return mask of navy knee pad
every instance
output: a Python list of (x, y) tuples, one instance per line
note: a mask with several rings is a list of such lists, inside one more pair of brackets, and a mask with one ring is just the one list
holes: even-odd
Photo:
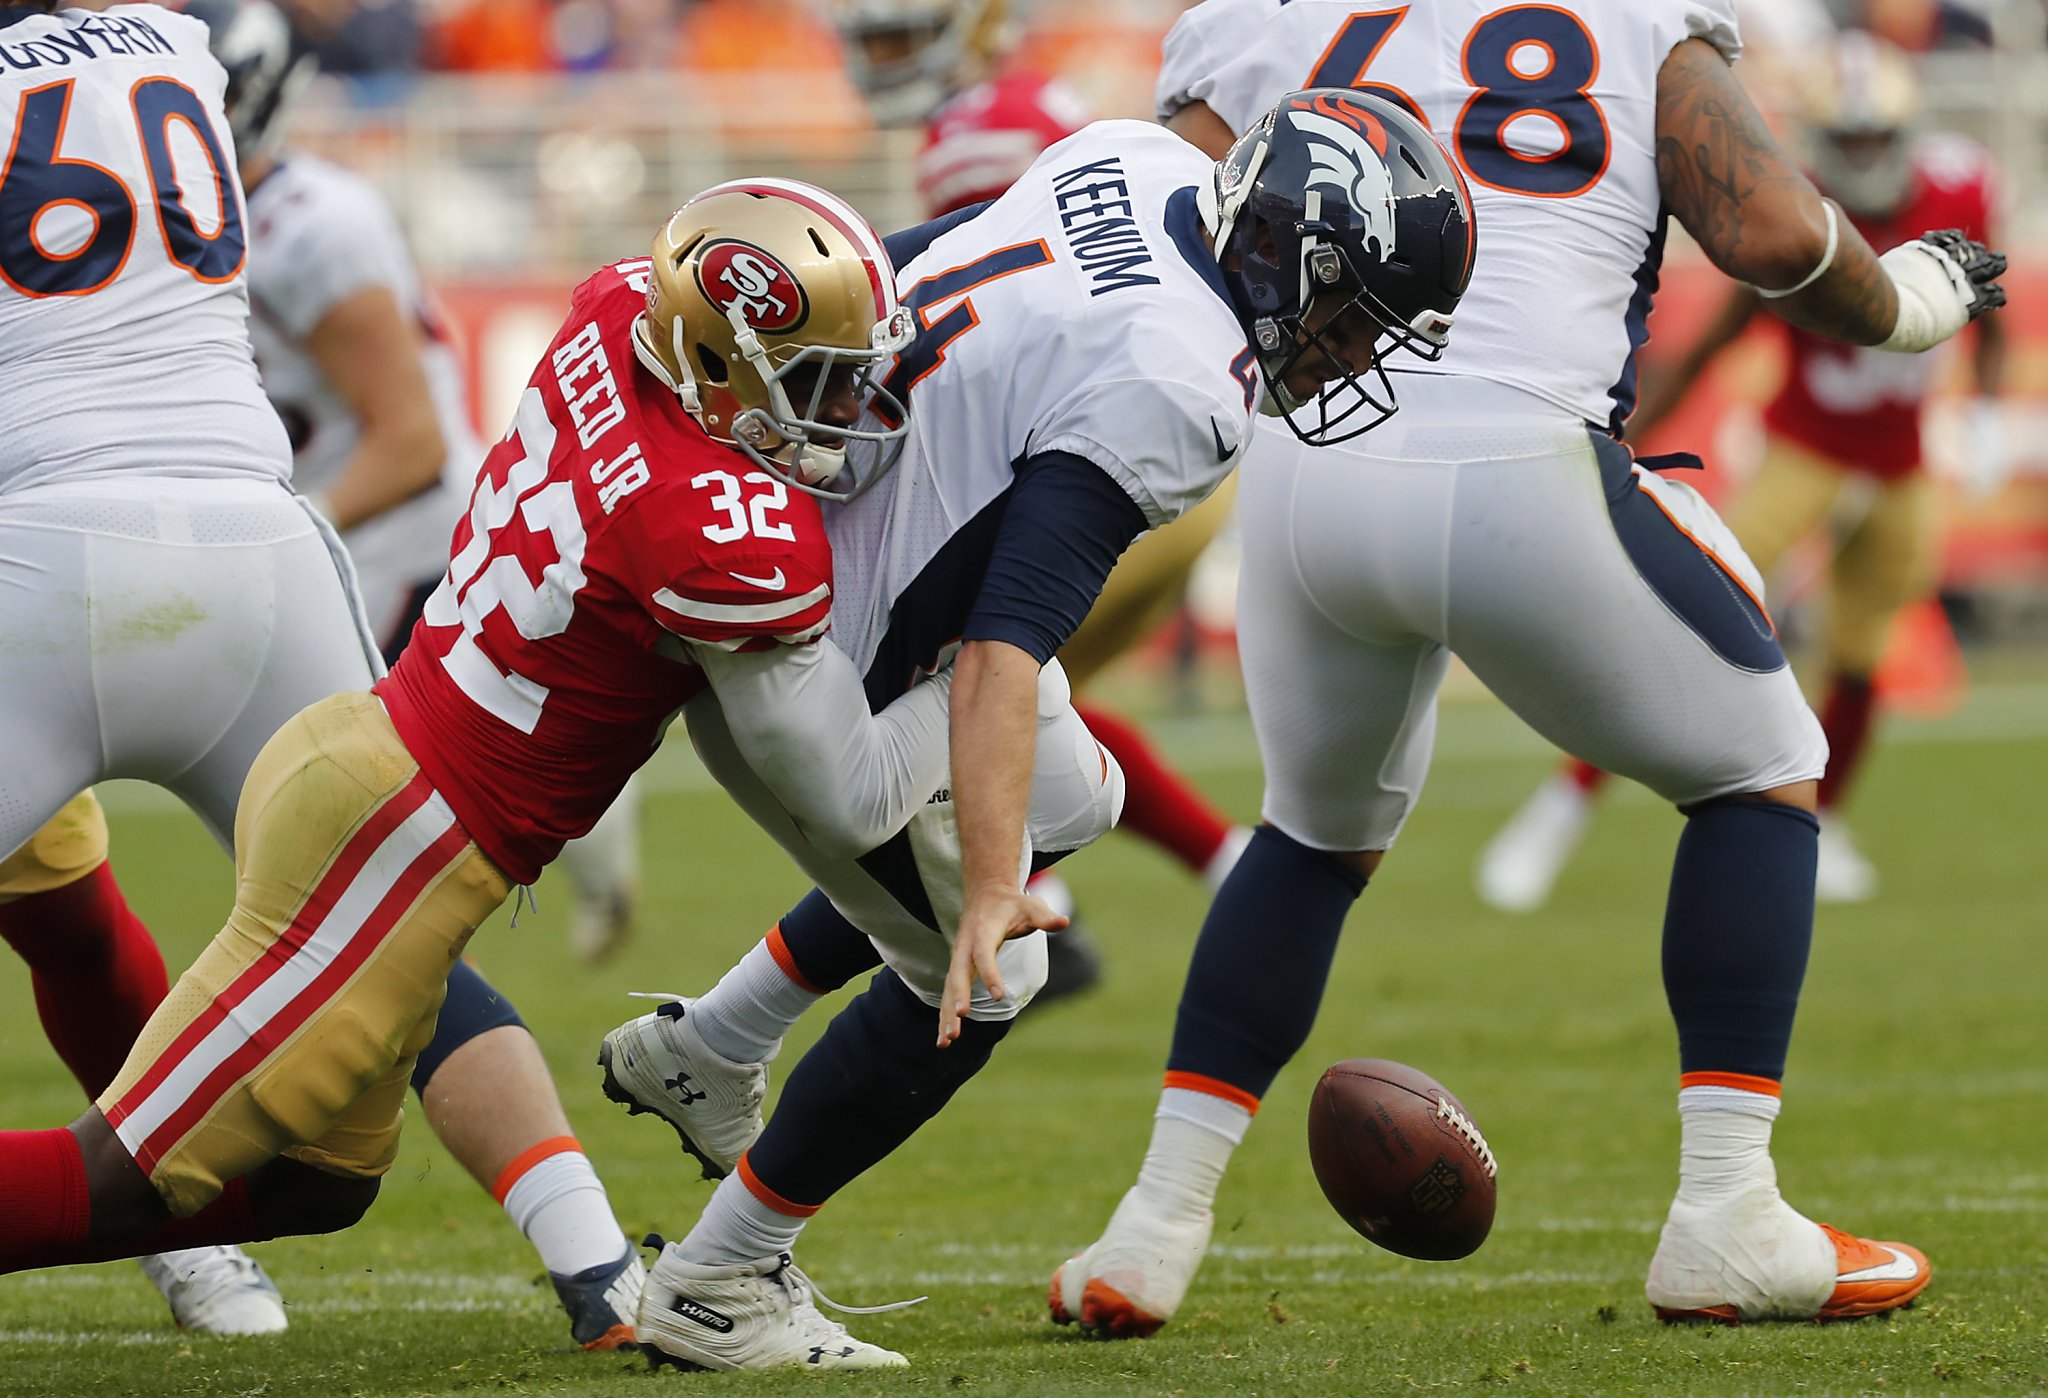
[(1681, 1072), (1727, 1072), (1781, 1080), (1811, 944), (1819, 823), (1811, 813), (1776, 801), (1723, 798), (1691, 808), (1675, 857), (1663, 933), (1662, 974), (1680, 1042)]
[(748, 1165), (758, 1179), (783, 1198), (816, 1207), (899, 1146), (944, 1106), (961, 1086), (984, 1066), (1013, 1021), (964, 1021), (961, 1037), (948, 1048), (936, 1047), (937, 1011), (915, 996), (893, 971), (884, 969), (836, 1017), (787, 1078), (773, 1117), (748, 1154)]
[(433, 1038), (419, 1055), (410, 1081), (416, 1093), (421, 1093), (447, 1058), (469, 1041), (489, 1031), (506, 1026), (522, 1026), (524, 1022), (514, 1006), (466, 961), (458, 961), (448, 977), (447, 988)]

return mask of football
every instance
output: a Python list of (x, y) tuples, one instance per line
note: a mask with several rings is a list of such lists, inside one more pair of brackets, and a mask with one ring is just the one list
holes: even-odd
[(1448, 1090), (1420, 1070), (1389, 1060), (1355, 1059), (1333, 1064), (1321, 1078), (1311, 1098), (1308, 1132), (1311, 1162), (1325, 1196), (1346, 1222), (1374, 1244), (1400, 1255), (1425, 1260), (1452, 1260), (1472, 1254), (1489, 1235), (1497, 1200), (1495, 1157), (1469, 1114)]

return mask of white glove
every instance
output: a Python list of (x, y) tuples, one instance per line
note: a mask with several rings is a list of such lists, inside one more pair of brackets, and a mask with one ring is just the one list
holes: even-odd
[(1966, 497), (1973, 501), (1982, 501), (1998, 493), (2012, 474), (2013, 462), (2000, 403), (1992, 398), (1975, 398), (1965, 406), (1963, 421), (1963, 453), (1960, 475)]
[(2006, 257), (1949, 229), (1894, 247), (1881, 257), (1880, 264), (1893, 281), (1899, 300), (1898, 317), (1890, 336), (1875, 348), (1886, 351), (1910, 353), (1923, 352), (1951, 338), (1976, 317), (2005, 303), (2005, 290), (1996, 282), (2006, 269)]

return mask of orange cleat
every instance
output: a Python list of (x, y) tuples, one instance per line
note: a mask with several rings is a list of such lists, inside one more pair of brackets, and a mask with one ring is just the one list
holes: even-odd
[[(1835, 1250), (1835, 1286), (1813, 1315), (1752, 1316), (1747, 1319), (1809, 1319), (1815, 1323), (1828, 1323), (1872, 1316), (1909, 1306), (1931, 1280), (1931, 1265), (1923, 1252), (1905, 1243), (1865, 1240), (1823, 1223), (1817, 1225)], [(1714, 1323), (1733, 1326), (1743, 1324), (1745, 1319), (1736, 1306), (1727, 1304), (1691, 1308), (1653, 1306), (1659, 1319), (1668, 1323)]]

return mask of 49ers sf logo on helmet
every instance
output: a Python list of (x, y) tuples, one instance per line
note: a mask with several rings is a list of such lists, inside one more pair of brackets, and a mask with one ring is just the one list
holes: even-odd
[(765, 249), (738, 240), (722, 239), (711, 242), (696, 260), (695, 274), (699, 289), (718, 312), (728, 313), (736, 307), (747, 324), (756, 331), (780, 336), (797, 330), (807, 320), (809, 308), (803, 287), (791, 272)]

